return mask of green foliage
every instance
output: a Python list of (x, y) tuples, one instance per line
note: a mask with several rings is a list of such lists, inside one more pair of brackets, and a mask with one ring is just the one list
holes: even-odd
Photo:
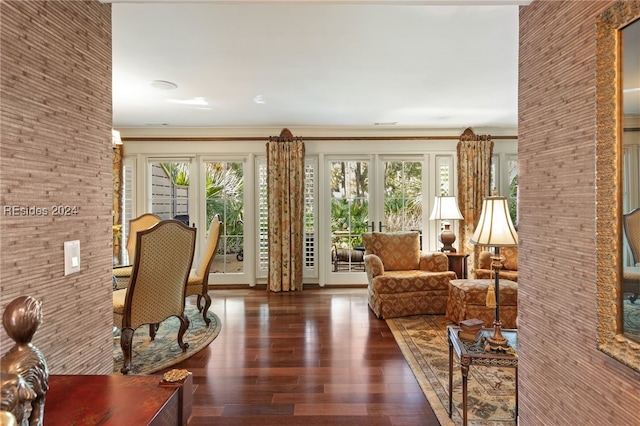
[(509, 187), (509, 210), (510, 216), (514, 225), (517, 225), (518, 221), (517, 213), (518, 189), (518, 174), (511, 180)]
[(350, 233), (345, 236), (335, 236), (333, 243), (341, 248), (351, 248), (355, 246), (361, 246), (363, 243), (360, 235), (367, 231), (368, 215), (368, 202), (365, 200), (355, 200), (351, 201), (343, 199), (333, 199), (331, 205), (331, 225), (332, 233), (348, 231)]
[(422, 164), (419, 162), (401, 161), (385, 163), (385, 220), (387, 227), (387, 231), (396, 231), (421, 228), (422, 214)]
[[(337, 196), (332, 200), (331, 209), (331, 228), (333, 234), (348, 231), (347, 235), (335, 235), (333, 243), (342, 248), (349, 248), (362, 245), (361, 234), (369, 229), (368, 182), (368, 168), (366, 162), (334, 162), (331, 168), (331, 190)], [(385, 164), (384, 186), (385, 198), (385, 204), (384, 208), (387, 231), (393, 231), (405, 229), (420, 229), (422, 217), (422, 166), (421, 162), (390, 161)]]
[(180, 186), (189, 186), (190, 182), (190, 163), (161, 163), (161, 166), (173, 184)]
[(219, 214), (224, 227), (223, 233), (226, 252), (237, 252), (243, 248), (243, 176), (242, 163), (206, 163), (206, 197), (207, 225), (213, 219), (214, 214)]

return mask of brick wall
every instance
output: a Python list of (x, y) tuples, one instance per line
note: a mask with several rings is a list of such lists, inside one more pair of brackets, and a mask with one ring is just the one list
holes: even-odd
[[(43, 322), (33, 342), (43, 352), (52, 373), (95, 374), (111, 373), (113, 366), (112, 356), (111, 247), (112, 162), (111, 133), (111, 7), (96, 1), (0, 2), (1, 81), (0, 152), (1, 219), (0, 226), (0, 311), (18, 295), (29, 295), (43, 301)], [(64, 277), (63, 242), (70, 240), (81, 240), (81, 272)], [(9, 211), (13, 205), (40, 210), (40, 214), (12, 215)], [(0, 332), (1, 353), (5, 353), (13, 344), (2, 328)], [(54, 206), (69, 205), (75, 209), (67, 216), (55, 216)]]
[(520, 191), (519, 268), (520, 377), (520, 425), (615, 425), (638, 424), (636, 408), (640, 403), (640, 375), (596, 349), (596, 224), (595, 220), (596, 62), (596, 16), (613, 2), (567, 1), (537, 1), (521, 9), (520, 22), (519, 129), (519, 187)]

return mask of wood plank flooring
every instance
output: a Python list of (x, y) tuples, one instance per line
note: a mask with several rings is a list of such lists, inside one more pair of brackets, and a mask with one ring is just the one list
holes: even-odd
[(219, 335), (207, 348), (172, 368), (187, 368), (194, 376), (194, 405), (190, 425), (395, 425), (440, 425), (385, 322), (377, 319), (367, 306), (365, 288), (316, 288), (300, 292), (282, 293), (267, 293), (265, 289), (210, 289), (213, 301), (211, 309), (221, 319), (222, 329)]

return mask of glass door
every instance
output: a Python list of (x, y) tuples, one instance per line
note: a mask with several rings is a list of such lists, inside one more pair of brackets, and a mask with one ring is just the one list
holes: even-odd
[(382, 159), (383, 187), (383, 199), (384, 211), (382, 224), (378, 224), (378, 228), (388, 232), (393, 232), (415, 230), (422, 233), (422, 213), (423, 199), (422, 195), (423, 173), (423, 160)]
[(243, 274), (245, 269), (244, 260), (244, 166), (243, 162), (237, 161), (204, 161), (205, 181), (206, 225), (208, 225), (217, 213), (222, 223), (221, 234), (217, 253), (214, 260), (211, 272), (215, 274)]
[(423, 223), (423, 171), (424, 157), (419, 155), (402, 158), (374, 156), (355, 159), (328, 159), (330, 204), (330, 272), (326, 277), (326, 283), (337, 284), (362, 283), (364, 268), (364, 249), (361, 234), (368, 231), (389, 232), (415, 230), (422, 233)]
[(362, 242), (361, 234), (367, 231), (370, 218), (369, 211), (369, 184), (370, 162), (366, 160), (329, 160), (330, 199), (330, 232), (331, 272), (340, 273), (364, 272), (364, 248)]
[(150, 212), (159, 216), (163, 219), (177, 219), (189, 225), (190, 221), (190, 212), (193, 195), (191, 189), (191, 160), (164, 160), (160, 161), (156, 160), (149, 161), (150, 182)]

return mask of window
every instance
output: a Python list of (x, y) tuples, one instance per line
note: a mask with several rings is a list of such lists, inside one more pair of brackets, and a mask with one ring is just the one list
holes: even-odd
[(151, 212), (159, 216), (163, 219), (177, 219), (189, 224), (190, 170), (190, 162), (154, 162), (150, 162), (151, 184)]
[[(317, 199), (316, 180), (317, 160), (313, 158), (305, 158), (304, 206), (304, 225), (305, 239), (303, 243), (303, 254), (304, 258), (303, 277), (318, 277), (317, 244), (318, 240), (317, 229)], [(258, 211), (258, 238), (259, 242), (258, 259), (258, 277), (266, 277), (268, 272), (268, 248), (267, 244), (268, 236), (267, 184), (267, 168), (265, 159), (260, 159), (257, 163), (258, 197), (257, 205)]]

